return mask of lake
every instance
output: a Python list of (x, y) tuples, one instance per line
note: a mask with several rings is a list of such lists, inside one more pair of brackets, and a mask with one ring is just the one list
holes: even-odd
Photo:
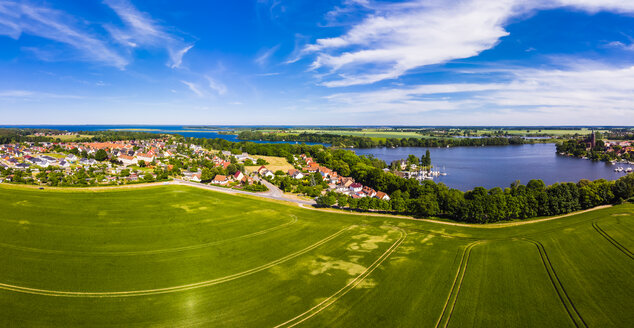
[(409, 154), (413, 154), (420, 158), (429, 148), (434, 169), (449, 174), (445, 176), (434, 177), (434, 181), (443, 183), (450, 187), (465, 191), (481, 185), (487, 189), (495, 187), (508, 187), (513, 181), (518, 180), (525, 184), (532, 179), (542, 179), (547, 185), (559, 182), (576, 182), (582, 179), (594, 180), (602, 178), (612, 180), (619, 178), (625, 174), (614, 172), (614, 168), (618, 166), (628, 167), (632, 165), (612, 164), (556, 155), (555, 144), (547, 144), (533, 144), (506, 146), (470, 147), (436, 148), (412, 147), (358, 149), (354, 151), (359, 155), (372, 155), (389, 163), (395, 160), (406, 159)]

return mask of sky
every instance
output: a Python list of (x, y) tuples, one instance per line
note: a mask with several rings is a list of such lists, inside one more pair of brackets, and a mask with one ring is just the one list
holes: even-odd
[(238, 0), (228, 1), (114, 0), (76, 1), (0, 0), (0, 124), (135, 124), (272, 125), (634, 125), (634, 0), (420, 0), (398, 1), (352, 0)]

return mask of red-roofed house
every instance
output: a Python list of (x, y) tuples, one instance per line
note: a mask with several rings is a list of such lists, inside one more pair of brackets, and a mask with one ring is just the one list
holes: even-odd
[(229, 182), (229, 181), (226, 176), (222, 175), (216, 175), (212, 181), (211, 182), (212, 184), (225, 185)]

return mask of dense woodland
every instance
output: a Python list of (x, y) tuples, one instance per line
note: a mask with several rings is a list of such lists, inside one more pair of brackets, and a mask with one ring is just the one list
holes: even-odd
[(422, 184), (414, 179), (404, 179), (382, 169), (387, 167), (386, 163), (373, 157), (359, 156), (351, 151), (341, 149), (327, 148), (321, 145), (263, 144), (248, 142), (235, 143), (220, 139), (202, 139), (188, 138), (188, 142), (195, 143), (208, 148), (223, 150), (239, 149), (250, 154), (287, 157), (292, 160), (292, 155), (307, 154), (319, 163), (332, 169), (344, 176), (350, 176), (362, 184), (387, 193), (391, 196), (390, 202), (367, 198), (353, 199), (346, 196), (332, 193), (319, 197), (320, 204), (328, 206), (335, 205), (365, 210), (374, 209), (398, 213), (405, 213), (423, 217), (433, 216), (444, 217), (463, 222), (485, 223), (563, 214), (600, 205), (616, 203), (634, 197), (634, 174), (630, 174), (615, 181), (599, 180), (594, 181), (582, 180), (577, 183), (564, 183), (547, 186), (540, 180), (532, 180), (523, 186), (518, 180), (505, 189), (498, 187), (488, 190), (482, 187), (477, 187), (467, 192), (449, 188), (444, 184), (426, 180)]
[(396, 147), (431, 147), (482, 146), (505, 145), (516, 145), (536, 142), (533, 140), (529, 140), (519, 137), (464, 138), (389, 138), (383, 139), (355, 136), (346, 136), (334, 134), (306, 133), (284, 135), (272, 133), (264, 133), (260, 131), (252, 131), (246, 130), (240, 132), (237, 137), (241, 140), (292, 141), (329, 144), (336, 147), (353, 148)]

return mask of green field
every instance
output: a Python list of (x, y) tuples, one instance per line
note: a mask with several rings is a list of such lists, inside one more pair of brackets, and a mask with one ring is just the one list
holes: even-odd
[(353, 215), (304, 209), (297, 206), (182, 186), (160, 185), (142, 188), (88, 191), (40, 190), (0, 185), (0, 326), (101, 327), (275, 327), (279, 326), (340, 327), (627, 327), (634, 323), (634, 204), (626, 204), (543, 222), (503, 226), (465, 226), (378, 216)]
[[(529, 135), (537, 135), (560, 136), (564, 136), (577, 134), (582, 135), (588, 135), (592, 133), (592, 130), (587, 128), (569, 129), (531, 129), (486, 129), (478, 129), (477, 132), (471, 130), (471, 133), (476, 135), (491, 134), (496, 134), (500, 130), (509, 134), (510, 135), (516, 135), (520, 136)], [(596, 132), (606, 133), (610, 130), (593, 130)]]

